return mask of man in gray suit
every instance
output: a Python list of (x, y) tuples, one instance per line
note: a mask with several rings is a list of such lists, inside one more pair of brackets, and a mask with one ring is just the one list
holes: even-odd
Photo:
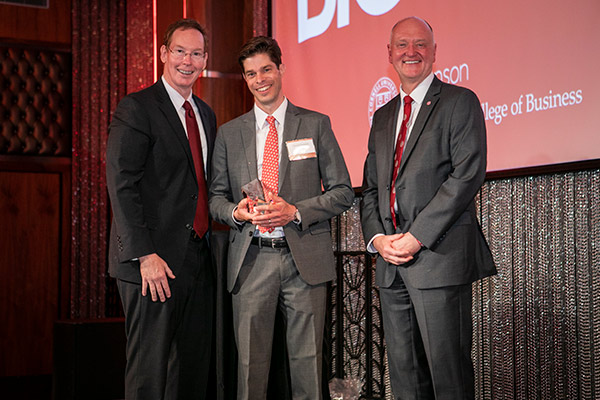
[(107, 185), (113, 213), (109, 253), (109, 273), (116, 279), (124, 309), (127, 339), (127, 361), (125, 381), (125, 396), (126, 400), (171, 399), (205, 399), (211, 350), (214, 282), (214, 275), (208, 243), (209, 227), (206, 181), (210, 175), (208, 168), (216, 131), (215, 114), (207, 104), (192, 94), (193, 85), (207, 64), (207, 33), (197, 21), (185, 19), (171, 24), (167, 29), (161, 51), (161, 59), (164, 64), (163, 75), (153, 86), (125, 97), (118, 106), (109, 129), (106, 165)]
[(400, 21), (393, 27), (388, 47), (389, 59), (401, 80), (401, 93), (375, 113), (368, 143), (368, 155), (365, 162), (361, 211), (362, 228), (369, 252), (378, 253), (376, 281), (379, 285), (392, 388), (396, 399), (474, 399), (474, 377), (471, 357), (471, 282), (496, 273), (490, 252), (477, 221), (474, 199), (486, 175), (486, 135), (485, 124), (478, 97), (468, 89), (442, 83), (432, 73), (436, 49), (432, 28), (423, 19), (412, 17)]
[[(214, 219), (230, 226), (227, 274), (227, 288), (232, 294), (235, 339), (238, 349), (238, 399), (266, 399), (274, 323), (277, 307), (282, 311), (286, 324), (286, 340), (289, 358), (293, 399), (321, 400), (322, 345), (326, 300), (326, 283), (336, 277), (330, 230), (330, 219), (351, 207), (354, 195), (344, 160), (327, 116), (294, 106), (282, 93), (282, 82), (285, 66), (281, 61), (281, 51), (276, 41), (267, 37), (255, 37), (244, 45), (238, 58), (245, 81), (255, 100), (254, 109), (224, 125), (218, 131), (213, 158), (213, 179), (210, 186), (209, 208)], [(262, 179), (267, 205), (256, 205), (242, 194), (241, 187), (258, 178)]]

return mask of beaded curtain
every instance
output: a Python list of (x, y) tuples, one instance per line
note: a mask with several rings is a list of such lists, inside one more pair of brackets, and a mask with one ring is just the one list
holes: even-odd
[(71, 259), (71, 318), (100, 318), (106, 316), (106, 289), (109, 210), (105, 176), (105, 155), (106, 141), (111, 114), (125, 93), (126, 48), (125, 43), (125, 1), (82, 0), (72, 2), (73, 35), (72, 40), (73, 89), (72, 190)]
[[(484, 184), (477, 198), (480, 221), (490, 245), (498, 270), (497, 275), (473, 284), (473, 357), (476, 379), (476, 399), (558, 399), (591, 400), (600, 398), (600, 271), (600, 170), (586, 171), (518, 178), (491, 180)], [(363, 380), (363, 398), (392, 399), (387, 368), (378, 294), (372, 283), (374, 279), (371, 259), (364, 254), (364, 244), (360, 230), (359, 205), (356, 199), (354, 207), (334, 221), (340, 274), (330, 293), (330, 310), (328, 346), (330, 350), (330, 377), (357, 377)]]

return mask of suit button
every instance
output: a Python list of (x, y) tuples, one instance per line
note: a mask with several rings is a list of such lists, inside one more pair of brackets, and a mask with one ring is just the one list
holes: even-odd
[(198, 195), (196, 194), (194, 194), (190, 197), (194, 200), (197, 200), (198, 199)]
[(186, 229), (191, 230), (193, 229), (193, 226), (189, 224), (187, 224), (185, 225)]
[(389, 218), (385, 218), (385, 219), (387, 222), (391, 222), (392, 220), (392, 219), (388, 217)]
[(390, 184), (386, 185), (386, 190), (390, 190), (390, 185), (388, 185)]
[(248, 232), (248, 233), (250, 237), (253, 236), (253, 232), (251, 231)]

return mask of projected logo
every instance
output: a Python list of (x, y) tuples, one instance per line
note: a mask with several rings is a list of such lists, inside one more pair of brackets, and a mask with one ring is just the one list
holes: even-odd
[(371, 126), (374, 113), (378, 109), (384, 105), (397, 95), (398, 91), (394, 83), (390, 78), (386, 77), (381, 77), (375, 84), (372, 89), (369, 99), (369, 106), (368, 110), (369, 126)]
[[(341, 28), (350, 24), (350, 5), (349, 0), (325, 0), (323, 4), (323, 0), (317, 1), (317, 3), (322, 3), (323, 7), (319, 14), (309, 17), (309, 0), (298, 0), (297, 6), (298, 16), (298, 43), (301, 43), (308, 39), (319, 36), (327, 30), (332, 22), (337, 8), (337, 28)], [(400, 0), (355, 0), (362, 11), (367, 14), (373, 16), (378, 16), (386, 14), (396, 6)]]

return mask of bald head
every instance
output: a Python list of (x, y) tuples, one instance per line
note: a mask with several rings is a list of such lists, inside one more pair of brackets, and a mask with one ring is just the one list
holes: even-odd
[(409, 95), (432, 71), (432, 67), (435, 60), (436, 46), (431, 26), (423, 19), (416, 17), (408, 17), (397, 22), (392, 29), (390, 40), (388, 47), (389, 61), (397, 72), (401, 82), (403, 91)]
[(425, 20), (421, 18), (415, 16), (411, 16), (398, 21), (392, 28), (391, 36), (392, 36), (395, 29), (400, 25), (406, 22), (412, 21), (413, 22), (424, 24), (430, 32), (433, 43), (435, 43), (433, 32), (433, 29), (429, 23)]

